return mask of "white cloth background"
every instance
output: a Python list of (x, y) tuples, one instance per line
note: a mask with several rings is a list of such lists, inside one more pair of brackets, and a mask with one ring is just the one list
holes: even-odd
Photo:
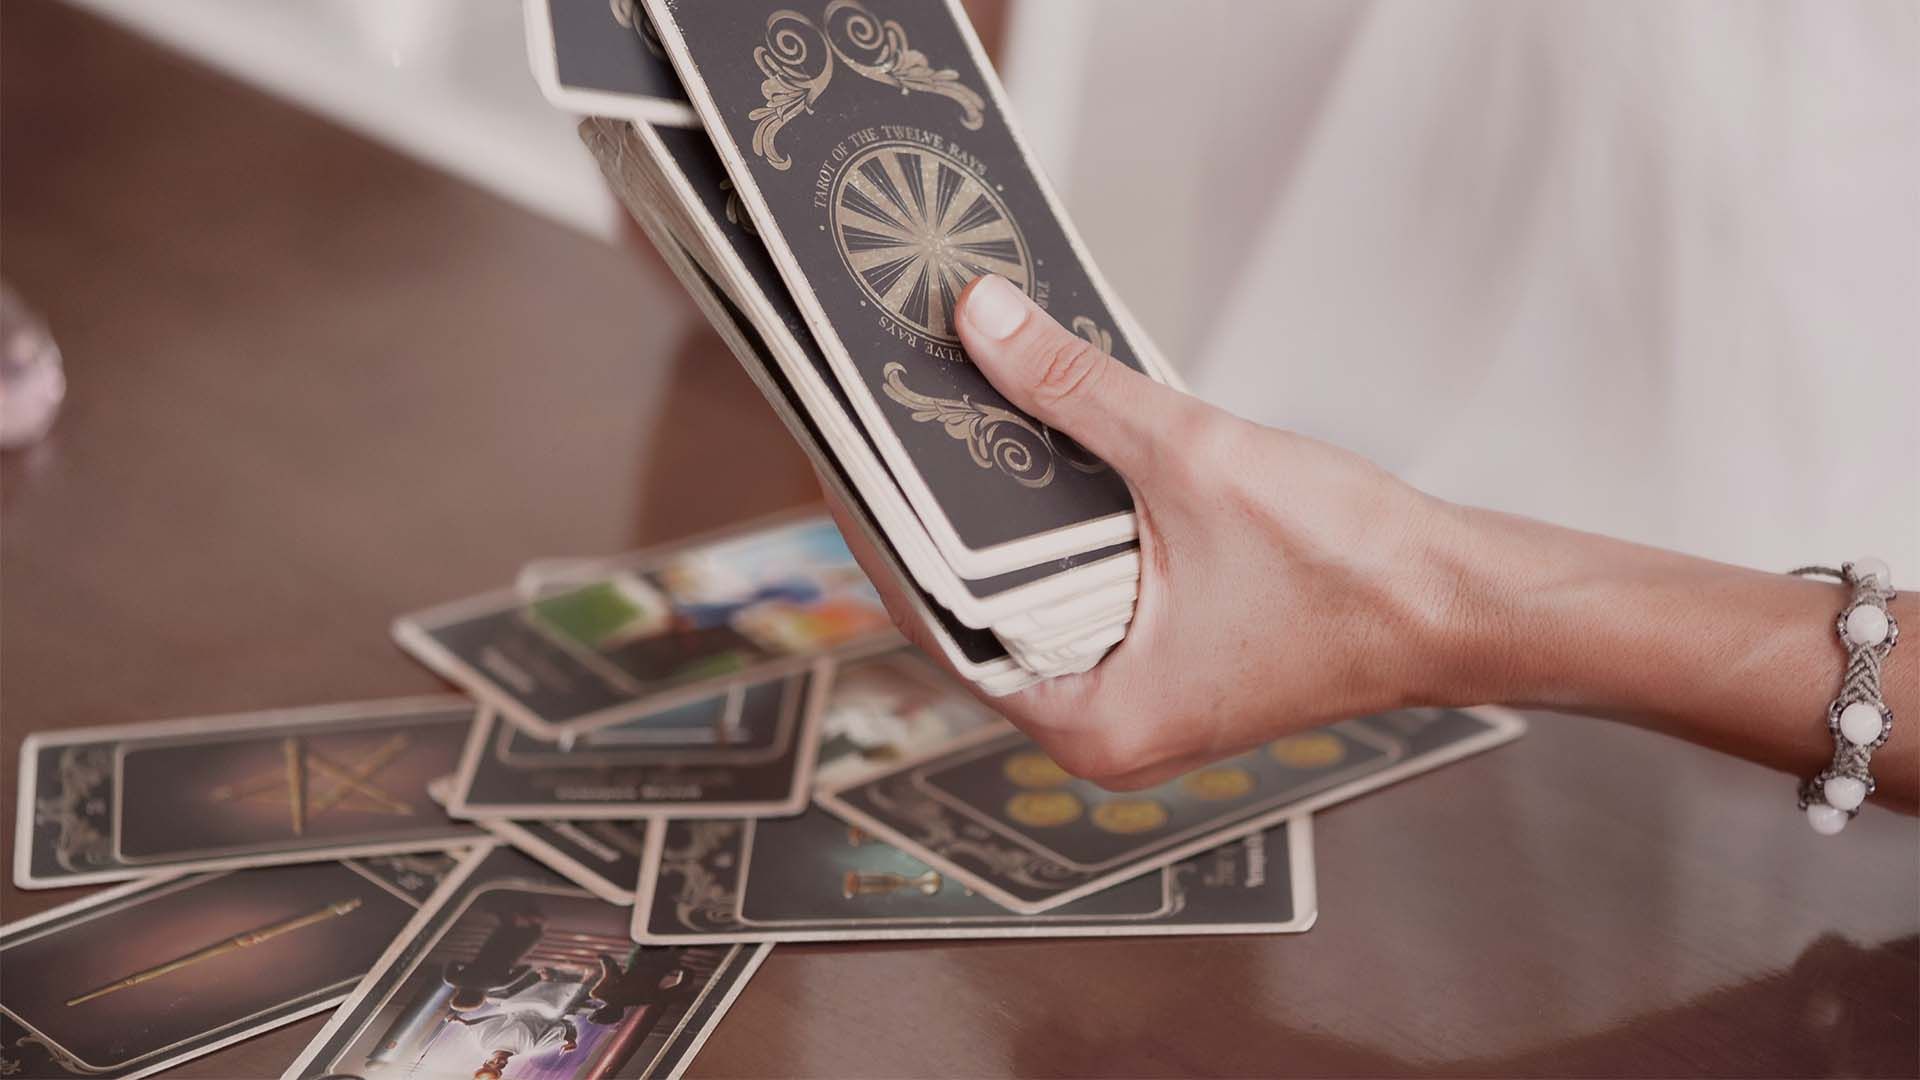
[[(1881, 552), (1903, 582), (1920, 587), (1920, 13), (1913, 3), (1603, 2), (1019, 0), (1006, 69), (1022, 118), (1103, 270), (1199, 393), (1246, 416), (1348, 445), (1441, 496), (1773, 570)], [(1761, 902), (1690, 892), (1682, 873), (1580, 917), (1610, 924), (1593, 934), (1561, 912), (1524, 912), (1556, 946), (1527, 994), (1460, 994), (1355, 966), (1299, 987), (1282, 966), (1266, 972), (1268, 998), (1373, 1003), (1347, 1012), (1313, 1009), (1315, 1038), (1347, 1042), (1413, 1067), (1532, 1051), (1530, 1031), (1590, 1032), (1621, 1023), (1615, 1003), (1629, 996), (1657, 1016), (1723, 987), (1699, 965), (1672, 961), (1672, 927), (1720, 910), (1726, 937), (1790, 967), (1818, 935), (1827, 898), (1818, 880), (1779, 880)], [(1618, 796), (1660, 802), (1678, 850), (1738, 852), (1802, 841), (1784, 776), (1778, 821), (1744, 824), (1720, 794), (1731, 760), (1650, 758), (1647, 785)], [(1570, 843), (1563, 827), (1524, 816), (1517, 793), (1505, 836), (1516, 860)], [(1344, 860), (1344, 889), (1423, 889), (1400, 866)], [(1851, 929), (1873, 942), (1912, 933), (1901, 920)], [(1451, 916), (1436, 897), (1431, 947), (1445, 949)], [(1598, 860), (1657, 859), (1651, 851), (1595, 849)], [(1483, 958), (1461, 950), (1458, 978), (1473, 979)], [(1339, 918), (1339, 896), (1326, 894), (1322, 918)], [(1487, 783), (1519, 787), (1525, 778), (1503, 771)], [(1882, 815), (1857, 827), (1909, 828)]]
[(1251, 418), (1345, 444), (1437, 495), (1768, 569), (1882, 553), (1904, 583), (1920, 580), (1920, 8), (1911, 3), (1593, 2), (1028, 0), (1015, 6), (1006, 78), (1035, 143), (1104, 271), (1200, 394)]

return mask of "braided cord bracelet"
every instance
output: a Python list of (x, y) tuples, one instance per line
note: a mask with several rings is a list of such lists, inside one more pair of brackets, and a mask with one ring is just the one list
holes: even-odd
[(1828, 768), (1800, 784), (1799, 803), (1813, 829), (1824, 836), (1839, 833), (1875, 788), (1869, 769), (1873, 750), (1885, 743), (1892, 730), (1893, 716), (1882, 696), (1882, 669), (1885, 659), (1898, 642), (1898, 626), (1886, 607), (1895, 594), (1888, 565), (1879, 559), (1862, 559), (1834, 569), (1815, 565), (1791, 570), (1792, 575), (1834, 578), (1852, 589), (1851, 599), (1836, 618), (1836, 629), (1848, 654), (1842, 688), (1828, 709), (1827, 725), (1836, 745)]

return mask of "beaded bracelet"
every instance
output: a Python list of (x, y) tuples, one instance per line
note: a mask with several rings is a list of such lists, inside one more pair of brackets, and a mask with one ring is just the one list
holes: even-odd
[(1843, 564), (1838, 570), (1817, 566), (1797, 568), (1792, 575), (1832, 577), (1851, 587), (1853, 596), (1837, 617), (1836, 628), (1849, 656), (1842, 688), (1829, 707), (1827, 723), (1836, 747), (1829, 767), (1800, 785), (1798, 801), (1814, 831), (1826, 836), (1839, 833), (1875, 788), (1869, 769), (1873, 750), (1885, 743), (1892, 729), (1892, 713), (1882, 698), (1881, 673), (1884, 660), (1898, 641), (1898, 627), (1886, 606), (1895, 595), (1887, 563), (1871, 558)]

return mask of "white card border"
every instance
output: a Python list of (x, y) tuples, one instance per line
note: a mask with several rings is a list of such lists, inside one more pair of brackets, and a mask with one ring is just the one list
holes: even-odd
[[(954, 925), (906, 929), (844, 927), (728, 933), (652, 933), (649, 921), (658, 881), (658, 861), (667, 821), (651, 821), (635, 895), (631, 934), (638, 943), (649, 945), (683, 945), (740, 943), (1032, 939), (1103, 937), (1212, 936), (1302, 933), (1317, 923), (1317, 884), (1313, 854), (1312, 814), (1297, 811), (1270, 828), (1283, 828), (1286, 832), (1293, 918), (1284, 921), (1232, 924), (1164, 924), (1107, 922), (991, 927)], [(1040, 913), (1007, 911), (1010, 919)]]
[[(504, 840), (513, 847), (609, 903), (625, 906), (635, 903), (631, 889), (624, 888), (585, 864), (545, 842), (514, 820), (502, 817), (471, 818), (483, 828)], [(659, 819), (648, 819), (650, 833), (651, 822)]]
[(488, 818), (567, 819), (621, 819), (654, 817), (701, 818), (793, 815), (805, 807), (811, 790), (819, 730), (836, 663), (822, 656), (797, 669), (768, 677), (785, 681), (804, 674), (811, 676), (794, 736), (798, 759), (790, 789), (780, 800), (724, 803), (688, 802), (644, 802), (556, 804), (470, 804), (467, 799), (493, 725), (504, 722), (497, 711), (483, 710), (473, 723), (447, 803), (448, 815), (464, 820)]
[(582, 116), (608, 116), (678, 127), (698, 127), (699, 119), (689, 104), (653, 97), (571, 88), (560, 84), (557, 67), (557, 53), (553, 35), (549, 0), (523, 0), (523, 14), (529, 67), (536, 82), (549, 103), (562, 110)]

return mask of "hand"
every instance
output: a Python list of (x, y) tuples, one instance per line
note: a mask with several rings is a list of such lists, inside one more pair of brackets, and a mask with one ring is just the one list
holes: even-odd
[[(1137, 606), (1125, 640), (1092, 670), (989, 701), (1070, 772), (1111, 788), (1142, 788), (1298, 729), (1402, 705), (1447, 703), (1447, 628), (1460, 626), (1443, 552), (1458, 519), (1452, 507), (1421, 494), (1359, 457), (1311, 439), (1249, 423), (1136, 373), (1063, 328), (1003, 279), (976, 278), (956, 305), (958, 327), (968, 354), (1003, 395), (1038, 420), (1072, 437), (1121, 473), (1134, 492), (1142, 567)], [(894, 582), (843, 519), (843, 528), (904, 632), (936, 656)]]

